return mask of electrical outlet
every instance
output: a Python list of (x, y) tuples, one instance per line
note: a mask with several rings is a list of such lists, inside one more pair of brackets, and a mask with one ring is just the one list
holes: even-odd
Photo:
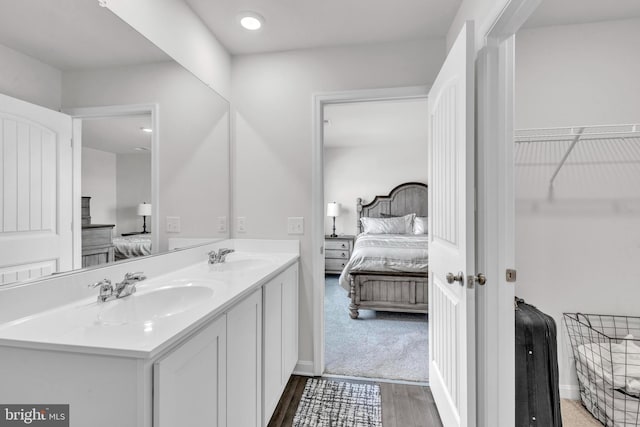
[(218, 217), (218, 231), (219, 233), (223, 233), (227, 232), (227, 217), (225, 216), (220, 216), (222, 217)]
[(241, 233), (245, 233), (246, 231), (246, 217), (238, 217), (237, 220), (237, 232)]
[(289, 217), (288, 220), (288, 227), (287, 225), (288, 234), (304, 234), (304, 218), (302, 217)]
[(167, 216), (166, 219), (166, 232), (169, 233), (180, 233), (181, 231), (180, 217), (171, 217)]

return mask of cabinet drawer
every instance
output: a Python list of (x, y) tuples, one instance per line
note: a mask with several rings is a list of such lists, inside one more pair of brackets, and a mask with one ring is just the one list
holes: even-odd
[(329, 250), (348, 250), (349, 248), (349, 242), (344, 240), (326, 240), (325, 243), (325, 248)]
[(328, 271), (342, 271), (344, 268), (347, 262), (347, 260), (334, 259), (326, 259), (325, 262), (325, 270)]
[(112, 243), (112, 227), (106, 227), (104, 228), (90, 228), (82, 230), (82, 247), (92, 246), (109, 245)]
[(326, 250), (325, 252), (325, 256), (326, 258), (335, 259), (348, 259), (349, 257), (349, 251), (347, 250)]

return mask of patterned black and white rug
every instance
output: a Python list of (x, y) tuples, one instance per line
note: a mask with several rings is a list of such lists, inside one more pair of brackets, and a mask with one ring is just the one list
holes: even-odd
[(359, 384), (331, 381), (321, 379), (309, 378), (306, 383), (304, 391), (293, 421), (293, 427), (382, 427), (380, 388), (377, 384)]

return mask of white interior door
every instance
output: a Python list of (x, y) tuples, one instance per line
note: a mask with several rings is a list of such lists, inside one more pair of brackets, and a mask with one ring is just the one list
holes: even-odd
[(0, 94), (0, 285), (72, 269), (72, 181), (71, 116)]
[(472, 427), (476, 425), (475, 393), (475, 295), (473, 281), (469, 285), (467, 277), (475, 275), (474, 240), (474, 99), (473, 22), (467, 22), (449, 53), (429, 93), (430, 150), (429, 209), (429, 256), (430, 260), (429, 285), (430, 382), (434, 398), (445, 427), (461, 426)]

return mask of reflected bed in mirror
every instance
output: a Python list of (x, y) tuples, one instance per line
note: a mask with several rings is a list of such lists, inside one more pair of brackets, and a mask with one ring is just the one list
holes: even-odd
[[(229, 103), (97, 2), (80, 0), (25, 0), (18, 2), (4, 2), (0, 7), (0, 61), (3, 65), (0, 81), (0, 117), (5, 131), (0, 136), (6, 154), (0, 160), (4, 179), (0, 193), (0, 286), (36, 279), (41, 276), (168, 251), (170, 238), (192, 239), (203, 242), (228, 238), (229, 196)], [(90, 220), (83, 218), (82, 196), (89, 197)], [(138, 206), (146, 201), (151, 207), (151, 215), (138, 215)], [(72, 137), (73, 147), (64, 145)]]

